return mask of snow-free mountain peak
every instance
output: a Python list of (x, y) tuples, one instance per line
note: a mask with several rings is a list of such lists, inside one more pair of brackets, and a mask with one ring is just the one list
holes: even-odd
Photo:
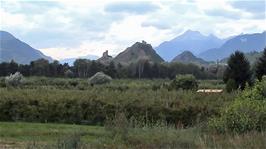
[(15, 38), (13, 35), (8, 32), (4, 31), (0, 31), (0, 39), (1, 41), (6, 40), (10, 40)]
[(175, 57), (172, 61), (173, 62), (187, 63), (191, 63), (199, 65), (205, 65), (209, 63), (203, 60), (204, 59), (199, 58), (194, 55), (189, 51), (185, 51)]
[(28, 64), (32, 61), (43, 58), (44, 59), (48, 59), (46, 60), (52, 61), (52, 58), (44, 55), (43, 53), (33, 48), (32, 47), (16, 38), (11, 34), (5, 31), (0, 31), (0, 62), (9, 62), (12, 60), (13, 60), (18, 63), (23, 64)]
[(175, 56), (181, 53), (186, 50), (187, 50), (193, 53), (194, 54), (198, 54), (203, 52), (211, 48), (216, 48), (221, 46), (224, 42), (224, 40), (222, 39), (220, 39), (214, 35), (211, 35), (207, 36), (202, 34), (198, 31), (187, 30), (187, 31), (173, 39), (169, 41), (161, 43), (157, 48), (155, 48), (159, 55), (167, 61), (169, 61), (173, 59), (174, 57)]
[(130, 47), (129, 47), (125, 50), (116, 56), (114, 59), (115, 62), (118, 63), (124, 64), (128, 64), (132, 63), (137, 62), (141, 59), (146, 59), (153, 62), (162, 62), (164, 61), (156, 52), (152, 47), (152, 46), (144, 41), (140, 42), (137, 42)]
[(262, 51), (266, 46), (266, 33), (265, 31), (261, 33), (245, 34), (241, 34), (237, 36), (235, 36), (228, 40), (220, 47), (216, 48), (212, 48), (197, 55), (205, 60), (212, 61), (220, 60), (229, 56), (233, 53), (238, 50), (239, 51), (246, 53), (254, 51)]

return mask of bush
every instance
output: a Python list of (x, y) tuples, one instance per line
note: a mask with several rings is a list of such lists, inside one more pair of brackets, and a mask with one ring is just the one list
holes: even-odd
[(113, 79), (111, 77), (107, 75), (102, 72), (98, 72), (90, 78), (89, 77), (89, 81), (88, 81), (90, 85), (99, 84), (103, 84), (108, 83)]
[(5, 83), (7, 87), (17, 87), (23, 83), (23, 75), (19, 72), (14, 73), (16, 74), (10, 74), (10, 76), (5, 77)]
[(183, 89), (185, 90), (196, 89), (198, 86), (197, 82), (194, 76), (192, 75), (177, 75), (175, 79), (172, 81), (170, 85), (172, 89)]
[(263, 75), (262, 80), (261, 82), (258, 82), (258, 80), (252, 89), (248, 89), (244, 92), (243, 93), (240, 98), (241, 99), (259, 100), (266, 100), (266, 76), (264, 76)]
[(209, 122), (209, 126), (219, 132), (224, 132), (229, 131), (233, 132), (242, 133), (254, 130), (261, 131), (266, 130), (266, 78), (264, 78), (262, 82), (256, 82), (255, 86), (252, 88), (248, 88), (229, 106), (223, 111), (222, 112), (220, 117), (211, 119)]
[(226, 83), (226, 90), (227, 92), (231, 92), (237, 89), (237, 86), (235, 80), (231, 79), (229, 79)]

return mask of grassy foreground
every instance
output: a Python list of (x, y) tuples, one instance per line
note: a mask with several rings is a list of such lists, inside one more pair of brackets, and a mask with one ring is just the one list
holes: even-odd
[[(136, 128), (130, 128), (125, 132), (114, 133), (113, 130), (109, 130), (106, 128), (98, 126), (72, 125), (68, 124), (46, 124), (36, 123), (14, 122), (0, 122), (0, 148), (25, 148), (29, 149), (34, 148), (65, 148), (63, 149), (72, 148), (143, 148), (147, 149), (152, 148), (189, 148), (193, 149), (218, 148), (225, 148), (236, 149), (241, 148), (252, 149), (250, 148), (261, 149), (266, 146), (266, 134), (264, 133), (252, 132), (240, 135), (227, 134), (221, 135), (205, 132), (199, 128), (177, 129), (170, 127), (161, 126)], [(121, 135), (121, 133), (126, 134), (126, 136)]]
[(38, 123), (16, 122), (0, 122), (0, 148), (8, 147), (13, 148), (17, 148), (15, 147), (21, 148), (29, 146), (30, 143), (34, 143), (35, 142), (47, 144), (52, 144), (60, 140), (61, 139), (65, 139), (74, 135), (82, 133), (81, 138), (83, 140), (87, 143), (88, 143), (92, 142), (105, 135), (105, 132), (103, 127), (95, 126), (73, 125), (69, 124), (51, 124), (53, 123), (46, 124)]

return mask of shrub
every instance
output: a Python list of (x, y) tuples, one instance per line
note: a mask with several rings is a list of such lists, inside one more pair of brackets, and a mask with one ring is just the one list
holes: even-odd
[(226, 83), (226, 91), (228, 92), (232, 92), (232, 91), (237, 89), (237, 87), (236, 83), (233, 79), (229, 79)]
[(90, 78), (89, 79), (88, 83), (92, 85), (97, 84), (103, 84), (108, 83), (113, 79), (111, 77), (107, 75), (102, 72), (98, 72)]
[(240, 98), (241, 99), (259, 100), (266, 100), (266, 76), (264, 76), (263, 75), (262, 80), (261, 82), (258, 82), (258, 80), (252, 89), (248, 89), (244, 92), (243, 93)]
[(254, 130), (261, 131), (266, 130), (266, 78), (263, 78), (262, 82), (256, 82), (255, 86), (252, 88), (248, 88), (230, 105), (223, 111), (222, 112), (220, 117), (211, 119), (209, 122), (209, 127), (213, 128), (219, 132), (224, 132), (229, 131), (233, 132), (242, 133)]
[(197, 82), (194, 76), (192, 75), (177, 75), (175, 79), (172, 81), (170, 85), (172, 89), (183, 89), (185, 90), (196, 89), (198, 86)]
[(5, 83), (7, 87), (11, 87), (9, 86), (13, 87), (16, 87), (22, 84), (23, 82), (23, 75), (19, 72), (14, 73), (16, 74), (10, 74), (10, 76), (5, 77)]

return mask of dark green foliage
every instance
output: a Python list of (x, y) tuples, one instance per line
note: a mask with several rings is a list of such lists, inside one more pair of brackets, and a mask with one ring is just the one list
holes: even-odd
[[(166, 80), (114, 80), (108, 84), (91, 86), (87, 85), (87, 80), (83, 79), (56, 79), (37, 77), (39, 78), (27, 78), (25, 84), (22, 89), (7, 90), (6, 88), (0, 88), (0, 121), (19, 121), (42, 122), (57, 122), (83, 124), (98, 124), (103, 125), (107, 117), (113, 117), (118, 109), (127, 113), (127, 118), (134, 117), (138, 119), (144, 118), (146, 122), (158, 121), (161, 120), (171, 124), (181, 125), (185, 127), (194, 125), (201, 121), (206, 120), (209, 116), (217, 114), (221, 106), (235, 96), (235, 93), (216, 95), (205, 96), (201, 94), (197, 94), (193, 91), (169, 91), (163, 88), (153, 89)], [(198, 100), (203, 98), (205, 100)]]
[(104, 65), (98, 61), (92, 61), (85, 59), (78, 59), (74, 62), (74, 66), (70, 66), (67, 64), (61, 64), (57, 61), (50, 63), (44, 59), (40, 59), (35, 61), (32, 61), (30, 65), (19, 65), (13, 61), (9, 63), (4, 62), (0, 64), (0, 76), (6, 76), (12, 73), (19, 71), (25, 76), (36, 76), (59, 77), (71, 77), (86, 78), (90, 77), (96, 73), (101, 71), (113, 78), (147, 78), (151, 79), (156, 78), (168, 78), (172, 79), (178, 74), (193, 74), (196, 78), (203, 79), (213, 79), (217, 77), (213, 72), (206, 70), (206, 71), (201, 69), (196, 65), (192, 64), (172, 63), (153, 63), (145, 59), (141, 59), (135, 63), (131, 63), (128, 65), (122, 65), (119, 63), (110, 62), (110, 65)]
[(226, 82), (230, 80), (228, 79), (232, 79), (235, 81), (237, 88), (239, 88), (243, 90), (245, 87), (246, 83), (251, 83), (251, 74), (252, 74), (250, 69), (250, 65), (248, 61), (245, 57), (243, 53), (238, 51), (235, 52), (235, 53), (231, 55), (228, 61), (228, 66), (224, 73), (224, 82)]
[(255, 86), (253, 88), (249, 88), (245, 89), (243, 93), (230, 105), (223, 110), (220, 117), (211, 119), (209, 123), (210, 127), (213, 128), (219, 132), (225, 132), (230, 131), (228, 132), (244, 133), (250, 131), (265, 131), (266, 129), (266, 78), (260, 82), (256, 82)]
[(198, 87), (197, 81), (196, 80), (194, 76), (192, 75), (177, 75), (175, 79), (171, 82), (170, 87), (177, 90), (180, 89), (188, 90), (195, 89)]
[(264, 48), (263, 54), (259, 59), (257, 62), (256, 67), (256, 77), (260, 80), (261, 80), (263, 75), (266, 75), (266, 48)]
[(106, 70), (107, 74), (109, 74), (112, 78), (116, 78), (117, 76), (117, 70), (116, 70), (114, 62), (113, 61), (109, 63), (111, 64), (107, 67), (107, 72)]
[(235, 80), (231, 79), (229, 79), (226, 83), (226, 91), (228, 92), (232, 92), (232, 91), (237, 89), (237, 86)]

